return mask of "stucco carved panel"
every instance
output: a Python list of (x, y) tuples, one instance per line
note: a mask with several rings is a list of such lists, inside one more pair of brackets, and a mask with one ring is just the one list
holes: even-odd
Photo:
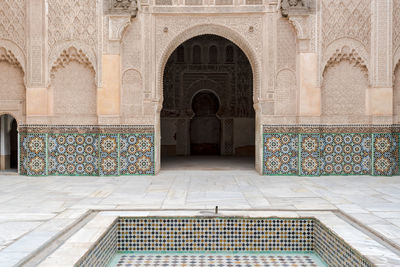
[(141, 75), (137, 70), (133, 69), (128, 69), (130, 70), (125, 71), (122, 78), (122, 87), (121, 110), (121, 115), (124, 117), (129, 117), (140, 116), (142, 115), (143, 93), (143, 83)]
[(54, 72), (51, 87), (54, 97), (54, 112), (55, 116), (54, 121), (59, 124), (68, 124), (77, 125), (97, 122), (97, 103), (96, 94), (97, 88), (95, 84), (94, 73), (93, 68), (88, 67), (86, 63), (77, 57), (67, 62), (60, 63)]
[(296, 70), (296, 36), (292, 25), (285, 19), (282, 18), (277, 20), (277, 69), (279, 70), (284, 68), (288, 68), (292, 70)]
[(322, 116), (360, 116), (365, 115), (365, 98), (368, 87), (368, 76), (366, 68), (355, 58), (349, 54), (345, 54), (343, 55), (339, 55), (335, 58), (331, 60), (328, 66), (325, 70), (323, 78), (324, 78), (322, 88)]
[(275, 115), (295, 115), (297, 110), (296, 101), (296, 76), (293, 71), (288, 69), (284, 69), (279, 72), (277, 76), (277, 81), (275, 93)]
[(254, 79), (254, 102), (258, 102), (259, 89), (260, 85), (259, 81), (260, 69), (260, 60), (263, 54), (262, 27), (262, 17), (258, 15), (251, 16), (247, 15), (245, 16), (200, 16), (196, 17), (190, 16), (161, 16), (156, 18), (156, 55), (158, 84), (157, 97), (162, 97), (162, 80), (164, 67), (170, 54), (183, 42), (193, 37), (204, 34), (215, 34), (221, 36), (230, 40), (240, 47), (249, 59), (253, 69)]
[(396, 56), (395, 55), (395, 60), (394, 64), (397, 64), (400, 59), (400, 0), (393, 0), (393, 23), (392, 27), (393, 31), (393, 51)]
[(123, 36), (121, 46), (121, 52), (122, 56), (121, 60), (122, 64), (122, 71), (130, 69), (136, 69), (140, 70), (142, 66), (142, 55), (143, 53), (141, 27), (141, 20), (135, 19), (126, 29)]
[(371, 33), (371, 1), (361, 0), (321, 0), (322, 10), (322, 37), (323, 47), (326, 48), (334, 41), (341, 38), (352, 38), (357, 40), (364, 45), (365, 48), (369, 51), (370, 47)]
[(24, 50), (26, 44), (25, 35), (26, 13), (26, 4), (25, 0), (2, 0), (0, 3), (0, 39), (4, 39), (9, 40), (15, 43), (20, 49)]

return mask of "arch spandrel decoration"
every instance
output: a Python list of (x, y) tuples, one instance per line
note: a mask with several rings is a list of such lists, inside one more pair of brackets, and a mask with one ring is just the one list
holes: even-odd
[(7, 40), (0, 39), (0, 60), (5, 60), (9, 62), (10, 64), (15, 65), (21, 68), (24, 74), (24, 80), (26, 80), (26, 66), (25, 55), (23, 51), (16, 45), (12, 42)]
[(201, 24), (181, 31), (180, 33), (177, 33), (170, 43), (164, 48), (159, 58), (157, 58), (158, 65), (157, 70), (157, 76), (158, 78), (156, 92), (156, 97), (159, 102), (158, 113), (161, 109), (163, 100), (163, 83), (164, 69), (167, 62), (172, 53), (179, 45), (188, 40), (199, 35), (212, 34), (226, 38), (236, 44), (244, 53), (249, 60), (253, 73), (253, 100), (254, 104), (258, 103), (261, 83), (260, 78), (260, 63), (256, 55), (255, 48), (246, 41), (246, 37), (236, 31), (226, 27), (226, 26), (215, 24)]

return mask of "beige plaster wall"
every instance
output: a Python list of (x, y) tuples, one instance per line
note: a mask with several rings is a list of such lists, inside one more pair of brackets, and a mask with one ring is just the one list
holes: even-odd
[(319, 116), (321, 112), (321, 91), (317, 84), (317, 72), (318, 74), (317, 65), (318, 55), (315, 53), (298, 53), (298, 76), (300, 88), (299, 89), (299, 116)]
[(98, 112), (99, 116), (106, 115), (114, 115), (118, 116), (120, 113), (120, 84), (121, 80), (120, 73), (120, 55), (102, 55), (103, 68), (102, 77), (103, 87), (98, 89)]

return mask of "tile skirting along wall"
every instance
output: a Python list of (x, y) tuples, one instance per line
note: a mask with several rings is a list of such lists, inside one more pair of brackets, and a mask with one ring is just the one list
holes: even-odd
[(50, 175), (105, 176), (132, 175), (154, 175), (155, 171), (154, 152), (154, 126), (52, 126), (24, 125), (19, 128), (19, 173), (22, 175), (37, 176)]
[(265, 125), (263, 129), (263, 175), (289, 175), (312, 176), (345, 175), (365, 175), (388, 176), (399, 175), (399, 155), (400, 125), (296, 125), (292, 126), (286, 125)]

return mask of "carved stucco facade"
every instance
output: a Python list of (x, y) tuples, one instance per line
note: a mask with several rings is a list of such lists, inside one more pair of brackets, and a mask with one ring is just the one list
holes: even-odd
[(157, 172), (160, 166), (160, 113), (163, 102), (163, 72), (169, 57), (180, 44), (193, 37), (204, 34), (218, 35), (235, 43), (247, 56), (253, 70), (253, 104), (256, 114), (255, 124), (256, 169), (261, 172), (263, 159), (263, 125), (326, 124), (391, 124), (400, 122), (399, 78), (400, 43), (400, 0), (316, 0), (282, 1), (274, 0), (252, 1), (236, 0), (232, 1), (206, 0), (199, 1), (167, 0), (116, 1), (112, 0), (2, 0), (0, 4), (0, 78), (0, 104), (0, 114), (8, 113), (14, 116), (20, 125), (153, 125), (155, 130), (155, 167)]

